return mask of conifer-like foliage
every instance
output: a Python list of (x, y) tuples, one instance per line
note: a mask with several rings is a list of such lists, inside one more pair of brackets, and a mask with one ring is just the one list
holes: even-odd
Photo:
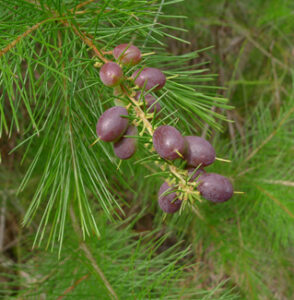
[[(1, 140), (0, 193), (0, 253), (0, 295), (7, 299), (167, 299), (290, 299), (293, 294), (293, 167), (293, 101), (292, 43), (289, 34), (294, 27), (288, 20), (294, 8), (290, 1), (248, 1), (248, 4), (228, 1), (132, 0), (89, 0), (85, 1), (35, 0), (0, 0), (0, 134)], [(200, 198), (198, 194), (186, 197), (179, 214), (165, 216), (160, 210), (157, 201), (158, 190), (166, 179), (176, 182), (184, 167), (181, 161), (170, 162), (160, 158), (152, 148), (152, 132), (161, 125), (174, 125), (184, 136), (197, 135), (209, 139), (219, 156), (232, 162), (217, 161), (206, 170), (228, 176), (236, 190), (245, 194), (235, 194), (229, 202), (216, 205)], [(137, 68), (151, 67), (160, 69), (167, 78), (165, 86), (154, 94), (161, 108), (160, 118), (146, 119), (149, 113), (145, 104), (137, 116), (133, 100), (118, 96), (100, 81), (99, 72), (105, 61), (114, 61), (112, 50), (121, 43), (136, 45), (142, 51), (142, 59), (137, 67), (131, 66), (123, 68), (127, 81)], [(111, 144), (97, 140), (96, 122), (107, 109), (114, 106), (118, 99), (131, 107), (130, 121), (138, 125), (138, 149), (130, 160), (118, 160)], [(23, 219), (22, 228), (8, 244), (1, 236), (5, 223), (16, 229)], [(207, 68), (211, 59), (213, 72), (221, 74), (218, 78)]]
[[(11, 134), (15, 130), (20, 133), (22, 140), (13, 151), (26, 146), (25, 158), (32, 150), (34, 154), (19, 190), (23, 191), (30, 179), (41, 169), (42, 176), (38, 182), (35, 193), (24, 219), (24, 224), (29, 224), (36, 213), (41, 210), (42, 214), (35, 241), (40, 245), (45, 236), (49, 242), (62, 244), (65, 225), (68, 218), (68, 207), (73, 207), (78, 216), (84, 238), (94, 232), (99, 237), (100, 233), (93, 210), (93, 203), (112, 219), (121, 210), (112, 187), (114, 178), (125, 188), (131, 188), (124, 166), (118, 167), (119, 161), (115, 160), (109, 147), (102, 143), (89, 147), (96, 138), (95, 127), (97, 119), (105, 109), (113, 103), (114, 97), (111, 90), (100, 83), (98, 71), (94, 68), (95, 63), (106, 63), (108, 54), (118, 43), (134, 39), (138, 45), (142, 45), (146, 55), (141, 64), (166, 68), (166, 75), (170, 77), (161, 95), (164, 109), (166, 122), (175, 122), (174, 114), (176, 109), (180, 125), (187, 131), (197, 123), (200, 127), (203, 121), (218, 128), (215, 118), (222, 116), (208, 111), (213, 104), (225, 107), (225, 99), (204, 94), (196, 83), (210, 78), (203, 74), (206, 69), (188, 66), (188, 61), (197, 56), (197, 52), (175, 57), (166, 53), (162, 39), (168, 32), (168, 26), (162, 25), (157, 26), (155, 18), (161, 17), (162, 4), (133, 1), (102, 1), (98, 3), (90, 1), (80, 3), (52, 1), (38, 2), (16, 1), (4, 1), (3, 13), (8, 37), (3, 42), (1, 56), (2, 79), (1, 133)], [(24, 114), (30, 116), (20, 122)], [(50, 227), (50, 233), (45, 235), (47, 228)], [(188, 118), (195, 120), (193, 124)]]
[[(107, 61), (112, 49), (118, 44), (131, 41), (141, 46), (143, 58), (140, 65), (156, 66), (162, 69), (168, 79), (166, 86), (159, 94), (163, 118), (161, 122), (167, 124), (176, 122), (184, 132), (195, 132), (205, 124), (220, 128), (216, 120), (223, 115), (209, 111), (213, 105), (226, 108), (226, 100), (211, 93), (202, 83), (211, 80), (202, 63), (192, 66), (188, 63), (199, 55), (197, 51), (177, 56), (170, 55), (165, 49), (165, 37), (179, 39), (168, 32), (176, 27), (164, 25), (164, 21), (177, 16), (162, 14), (163, 7), (178, 2), (136, 1), (21, 1), (4, 1), (1, 9), (2, 29), (6, 32), (1, 41), (1, 116), (0, 133), (9, 137), (17, 133), (18, 141), (11, 153), (25, 149), (22, 160), (27, 170), (17, 192), (34, 191), (22, 224), (29, 225), (38, 218), (33, 246), (44, 245), (54, 250), (57, 245), (60, 258), (65, 235), (65, 228), (72, 223), (76, 235), (83, 240), (87, 237), (101, 238), (102, 231), (106, 240), (113, 234), (105, 232), (107, 223), (98, 224), (99, 215), (113, 222), (126, 217), (124, 206), (130, 205), (121, 190), (131, 192), (133, 199), (148, 195), (144, 182), (146, 174), (154, 176), (147, 186), (161, 174), (156, 164), (158, 160), (142, 146), (136, 158), (137, 167), (127, 162), (120, 163), (113, 155), (113, 150), (106, 144), (93, 142), (96, 138), (95, 127), (98, 117), (113, 104), (115, 98), (111, 89), (104, 86), (99, 78), (99, 67)], [(81, 248), (106, 287), (108, 297), (118, 298), (110, 283), (95, 262), (94, 256), (83, 241)], [(153, 254), (159, 242), (153, 238), (152, 247), (144, 252), (150, 259), (147, 271), (157, 264)], [(167, 266), (171, 256), (161, 264), (166, 276), (173, 278), (173, 271)], [(154, 286), (150, 285), (143, 289), (148, 296)], [(183, 257), (184, 252), (176, 252), (172, 256)], [(160, 291), (160, 297), (172, 291)], [(146, 137), (142, 136), (142, 143), (147, 142)], [(160, 280), (153, 278), (160, 287)], [(136, 292), (134, 281), (131, 289)], [(137, 278), (140, 287), (144, 283)], [(128, 248), (135, 244), (130, 242)], [(143, 275), (142, 280), (149, 279)], [(114, 242), (119, 241), (113, 236)]]

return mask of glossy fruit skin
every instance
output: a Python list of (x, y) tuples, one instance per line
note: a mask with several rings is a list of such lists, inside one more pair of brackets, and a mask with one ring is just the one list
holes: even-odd
[(161, 196), (163, 193), (167, 191), (167, 190), (172, 191), (172, 189), (168, 184), (167, 182), (164, 182), (161, 186), (158, 193), (158, 202), (160, 207), (164, 212), (169, 213), (174, 213), (178, 211), (180, 209), (182, 202), (181, 200), (177, 199), (177, 195), (176, 192), (174, 192)]
[(193, 174), (194, 175), (190, 178), (189, 182), (192, 182), (196, 180), (197, 178), (197, 182), (199, 180), (199, 176), (205, 173), (205, 170), (200, 168), (197, 169), (194, 174), (193, 173), (195, 169), (196, 168), (188, 168), (188, 175), (189, 177)]
[(136, 138), (126, 137), (124, 136), (136, 136), (138, 135), (138, 131), (136, 127), (132, 125), (131, 126), (130, 125), (124, 134), (124, 135), (119, 141), (115, 142), (113, 146), (115, 155), (123, 160), (128, 159), (132, 157), (136, 151), (137, 147), (137, 140)]
[(187, 143), (187, 150), (185, 156), (185, 158), (187, 161), (188, 166), (197, 167), (200, 165), (203, 167), (207, 166), (213, 163), (215, 159), (216, 154), (214, 149), (210, 143), (204, 139), (200, 137), (196, 136), (186, 136), (185, 139)]
[(166, 125), (162, 125), (157, 128), (154, 132), (153, 137), (153, 144), (156, 151), (162, 158), (169, 160), (174, 160), (180, 157), (177, 152), (178, 152), (182, 155), (184, 155), (185, 150), (186, 146), (185, 140), (179, 131), (175, 128), (171, 126)]
[[(145, 101), (146, 106), (147, 108), (147, 112), (150, 113), (156, 112), (157, 115), (160, 112), (161, 108), (161, 107), (159, 103), (160, 102), (156, 102), (156, 98), (150, 94), (146, 94), (141, 96), (141, 92), (137, 92), (135, 98), (140, 101)], [(152, 104), (155, 103), (154, 105)]]
[(123, 135), (126, 130), (128, 126), (128, 122), (129, 122), (128, 118), (121, 116), (128, 116), (128, 113), (125, 107), (115, 106), (107, 110), (102, 114), (97, 123), (96, 130), (98, 137), (102, 140), (106, 142), (112, 142), (117, 140)]
[(155, 86), (154, 91), (159, 90), (164, 86), (166, 82), (166, 78), (165, 76), (159, 69), (155, 68), (145, 68), (142, 70), (138, 70), (133, 73), (132, 78), (135, 79), (135, 84), (141, 88), (145, 87), (145, 91), (149, 90)]
[(208, 200), (215, 203), (219, 203), (224, 202), (230, 199), (233, 195), (233, 187), (229, 179), (221, 175), (214, 173), (206, 173), (202, 175), (201, 175), (199, 179), (198, 180), (199, 184), (197, 187), (198, 190), (203, 197)]
[(99, 73), (101, 81), (103, 82), (103, 84), (109, 87), (113, 87), (119, 84), (121, 80), (123, 77), (123, 73), (121, 67), (117, 64), (113, 62), (106, 62), (101, 68)]
[(113, 55), (116, 60), (125, 65), (133, 66), (139, 63), (141, 59), (141, 53), (139, 49), (136, 46), (127, 44), (120, 44), (113, 49)]

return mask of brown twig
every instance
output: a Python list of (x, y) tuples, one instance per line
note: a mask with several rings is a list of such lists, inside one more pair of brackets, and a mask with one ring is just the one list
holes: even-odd
[(4, 251), (3, 250), (4, 242), (5, 224), (6, 207), (7, 199), (7, 195), (3, 194), (3, 199), (1, 208), (0, 219), (0, 252)]
[(95, 1), (93, 0), (89, 0), (85, 1), (77, 5), (76, 6), (76, 7), (70, 10), (72, 13), (76, 10), (77, 10)]
[(273, 61), (280, 66), (285, 69), (289, 72), (291, 72), (291, 68), (285, 64), (275, 57), (258, 42), (251, 36), (251, 32), (248, 30), (247, 30), (238, 24), (237, 23), (233, 23), (233, 27), (238, 31), (242, 33), (248, 40), (251, 43), (262, 53)]
[(293, 181), (277, 180), (262, 180), (263, 182), (271, 184), (281, 185), (289, 187), (294, 187), (294, 183)]
[[(109, 293), (111, 298), (117, 300), (118, 300), (118, 297), (111, 285), (100, 268), (97, 263), (91, 252), (88, 248), (85, 242), (81, 241), (80, 244), (80, 248), (84, 253), (87, 259), (90, 261), (93, 268), (97, 273), (103, 282)], [(77, 235), (81, 238), (82, 234), (78, 224), (77, 219), (75, 215), (73, 207), (70, 207), (70, 214), (72, 222), (73, 227)]]
[[(274, 80), (274, 88), (275, 92), (274, 97), (275, 101), (276, 115), (278, 116), (280, 112), (281, 97), (280, 96), (280, 87), (281, 83), (279, 82), (277, 73), (276, 68), (276, 64), (275, 62), (271, 60), (273, 76)], [(274, 40), (271, 45), (271, 53), (274, 46)]]
[(134, 106), (134, 109), (137, 115), (143, 123), (151, 136), (153, 136), (154, 131), (152, 126), (151, 124), (146, 117), (144, 112), (141, 108), (137, 100), (130, 96), (127, 97), (130, 99)]
[(75, 281), (73, 285), (66, 289), (62, 295), (57, 298), (57, 300), (61, 300), (62, 299), (69, 293), (80, 283), (88, 278), (90, 276), (87, 274), (83, 276), (79, 279)]
[[(58, 15), (57, 13), (50, 10), (48, 6), (45, 5), (45, 8), (50, 11), (53, 15), (55, 17), (51, 18), (48, 18), (36, 24), (31, 27), (26, 31), (20, 35), (14, 40), (1, 50), (0, 51), (0, 57), (5, 54), (13, 48), (18, 43), (24, 38), (40, 27), (43, 24), (49, 21), (53, 21)], [(92, 48), (95, 53), (102, 61), (106, 62), (108, 60), (103, 60), (101, 53), (95, 46), (92, 41), (88, 38), (87, 38), (85, 34), (81, 32), (73, 25), (69, 25), (68, 21), (64, 20), (57, 20), (67, 26), (70, 26), (75, 32), (88, 46)], [(79, 4), (74, 8), (69, 11), (78, 15), (79, 11), (75, 12), (75, 10), (79, 9), (84, 6), (94, 1), (95, 0), (88, 0)], [(37, 6), (40, 7), (40, 4), (37, 2), (33, 2), (29, 0), (24, 0), (29, 3)]]
[(86, 34), (81, 31), (79, 31), (77, 27), (74, 25), (65, 20), (59, 20), (59, 22), (60, 22), (66, 26), (72, 28), (75, 34), (86, 44), (92, 49), (97, 57), (105, 63), (108, 62), (108, 61), (101, 52), (94, 44), (86, 35)]
[(271, 199), (282, 209), (292, 218), (294, 218), (294, 214), (282, 203), (275, 197), (267, 191), (260, 187), (259, 185), (255, 185), (257, 188), (259, 190), (266, 195)]
[(23, 0), (26, 2), (33, 5), (34, 6), (40, 8), (42, 8), (42, 6), (48, 10), (50, 10), (48, 6), (45, 4), (44, 3), (41, 7), (41, 4), (35, 0)]
[[(138, 118), (143, 121), (144, 126), (148, 131), (152, 138), (154, 131), (152, 125), (146, 117), (145, 113), (144, 112), (141, 108), (137, 100), (127, 94), (122, 87), (122, 89), (125, 93), (126, 96), (130, 99), (134, 106), (134, 109), (136, 113)], [(172, 174), (173, 174), (179, 179), (182, 184), (182, 186), (184, 182), (186, 185), (186, 181), (185, 181), (176, 167), (172, 165), (169, 165), (169, 168)], [(164, 171), (165, 171), (165, 167), (164, 166), (160, 166), (160, 168)]]
[(14, 47), (15, 47), (17, 43), (18, 43), (24, 38), (37, 29), (43, 24), (54, 19), (50, 18), (48, 18), (36, 24), (31, 27), (26, 31), (20, 35), (14, 40), (10, 43), (4, 48), (0, 51), (0, 57), (5, 54), (9, 51)]
[(243, 162), (244, 163), (251, 159), (253, 157), (269, 142), (276, 134), (281, 127), (294, 112), (294, 105), (286, 114), (278, 124), (277, 128), (258, 146), (255, 150), (251, 152)]
[[(199, 195), (199, 192), (195, 192), (194, 190), (195, 186), (195, 182), (189, 182), (189, 183), (183, 178), (183, 174), (186, 178), (188, 175), (188, 171), (179, 169), (176, 166), (168, 164), (168, 167), (170, 171), (179, 181), (179, 188), (183, 191), (185, 192), (185, 197), (189, 194)], [(151, 136), (152, 138), (154, 131), (152, 125), (146, 117), (145, 113), (144, 112), (141, 108), (137, 100), (135, 99), (127, 93), (122, 85), (121, 86), (122, 90), (126, 96), (130, 99), (134, 106), (134, 109), (137, 115), (137, 116), (143, 123), (144, 128), (146, 128)], [(164, 171), (166, 170), (166, 165), (159, 165), (160, 169)], [(172, 184), (172, 182), (169, 183)]]

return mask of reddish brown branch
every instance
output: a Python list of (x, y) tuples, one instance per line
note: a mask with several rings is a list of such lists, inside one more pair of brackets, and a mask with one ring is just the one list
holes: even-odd
[[(105, 64), (108, 60), (106, 59), (101, 51), (97, 49), (97, 48), (94, 44), (91, 39), (89, 39), (85, 33), (79, 30), (78, 29), (77, 27), (72, 24), (70, 24), (67, 20), (63, 20), (59, 19), (58, 21), (68, 27), (72, 28), (76, 35), (80, 37), (84, 42), (86, 44), (93, 50), (96, 56), (98, 56)], [(22, 38), (28, 35), (33, 31), (37, 29), (40, 25), (51, 19), (46, 19), (35, 25), (29, 29), (10, 44), (1, 51), (0, 52), (0, 56), (7, 52), (17, 44)], [(72, 13), (78, 14), (79, 12), (80, 11), (75, 12), (75, 10), (77, 10), (81, 8), (94, 1), (95, 0), (88, 0), (79, 4), (74, 8), (70, 10), (68, 10)], [(58, 18), (59, 16), (55, 11), (51, 11), (48, 6), (44, 6), (53, 14), (54, 18)], [(28, 2), (32, 4), (36, 4), (38, 7), (40, 3), (36, 2), (33, 3), (29, 0), (25, 0)], [(64, 14), (62, 17), (66, 17)]]
[(74, 290), (75, 287), (83, 281), (87, 279), (90, 276), (87, 274), (85, 275), (79, 279), (75, 281), (73, 285), (66, 289), (62, 295), (57, 298), (57, 300), (61, 300), (62, 299), (69, 293), (73, 290)]
[(244, 163), (251, 159), (253, 157), (269, 142), (277, 133), (282, 126), (288, 119), (293, 113), (294, 115), (294, 107), (292, 107), (285, 115), (282, 119), (278, 124), (275, 130), (259, 145), (255, 150), (250, 153), (244, 161)]
[[(85, 243), (86, 242), (81, 241), (80, 244), (80, 248), (84, 253), (86, 257), (90, 262), (92, 266), (95, 271), (99, 276), (103, 282), (109, 293), (109, 296), (113, 299), (117, 300), (119, 298), (118, 297), (111, 285), (102, 271), (98, 265), (95, 259)], [(71, 207), (70, 210), (70, 215), (72, 220), (72, 224), (75, 231), (80, 238), (81, 236), (81, 230), (78, 224), (77, 218), (76, 218), (73, 207)]]
[(101, 60), (105, 63), (108, 61), (101, 52), (94, 44), (91, 39), (89, 39), (86, 35), (86, 34), (81, 31), (79, 31), (75, 25), (69, 23), (68, 21), (64, 20), (58, 20), (66, 26), (72, 28), (75, 34), (80, 37), (83, 42), (89, 46), (94, 52), (96, 56), (98, 56), (100, 60)]
[[(132, 97), (132, 96), (128, 95), (127, 91), (124, 88), (121, 84), (121, 88), (125, 96), (129, 98), (132, 103), (137, 116), (143, 123), (144, 128), (146, 128), (152, 138), (154, 131), (152, 125), (146, 117), (145, 113), (141, 108), (137, 100)], [(168, 165), (169, 169), (172, 174), (179, 179), (181, 187), (181, 189), (186, 191), (188, 193), (193, 193), (192, 188), (193, 184), (187, 185), (185, 180), (182, 175), (183, 171), (182, 171), (174, 166), (172, 165)], [(159, 167), (164, 171), (166, 170), (166, 166), (164, 165), (160, 165)], [(184, 176), (188, 176), (187, 171), (184, 171), (185, 172)]]
[(37, 29), (43, 24), (48, 21), (53, 19), (49, 18), (48, 18), (36, 24), (31, 27), (26, 31), (22, 34), (20, 35), (14, 40), (4, 48), (0, 51), (0, 57), (9, 51), (19, 42), (24, 38)]
[(257, 188), (259, 190), (266, 195), (272, 200), (273, 200), (275, 204), (276, 204), (283, 210), (292, 218), (294, 218), (294, 214), (282, 203), (275, 197), (267, 191), (258, 185), (255, 185)]
[(74, 11), (79, 9), (85, 6), (86, 5), (90, 4), (91, 3), (95, 1), (93, 0), (88, 0), (86, 1), (85, 1), (79, 4), (73, 9), (69, 10), (72, 12), (74, 12)]

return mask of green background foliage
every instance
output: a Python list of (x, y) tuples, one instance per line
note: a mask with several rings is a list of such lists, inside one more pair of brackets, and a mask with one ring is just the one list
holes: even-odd
[[(0, 0), (0, 51), (12, 44), (12, 48), (0, 53), (0, 134), (1, 138), (0, 193), (0, 231), (1, 242), (0, 271), (0, 294), (6, 299), (98, 299), (239, 299), (291, 299), (293, 292), (293, 260), (294, 176), (293, 155), (294, 151), (293, 52), (293, 2), (288, 0), (270, 1), (130, 1), (90, 1), (77, 10), (78, 1), (50, 1)], [(131, 41), (145, 53), (156, 52), (143, 58), (141, 65), (162, 68), (169, 79), (164, 89), (159, 93), (166, 124), (173, 123), (184, 134), (202, 135), (211, 141), (219, 157), (230, 159), (231, 164), (218, 161), (206, 169), (226, 175), (232, 180), (235, 190), (245, 192), (236, 195), (227, 203), (216, 205), (204, 201), (195, 204), (197, 211), (187, 208), (182, 213), (164, 218), (157, 205), (157, 190), (165, 178), (144, 146), (144, 137), (134, 158), (119, 164), (110, 145), (100, 142), (89, 148), (96, 138), (95, 125), (103, 111), (114, 105), (112, 90), (103, 86), (99, 79), (99, 71), (93, 64), (99, 60), (74, 30), (87, 33), (99, 50), (108, 51), (118, 44)], [(104, 281), (99, 270), (105, 275)]]

